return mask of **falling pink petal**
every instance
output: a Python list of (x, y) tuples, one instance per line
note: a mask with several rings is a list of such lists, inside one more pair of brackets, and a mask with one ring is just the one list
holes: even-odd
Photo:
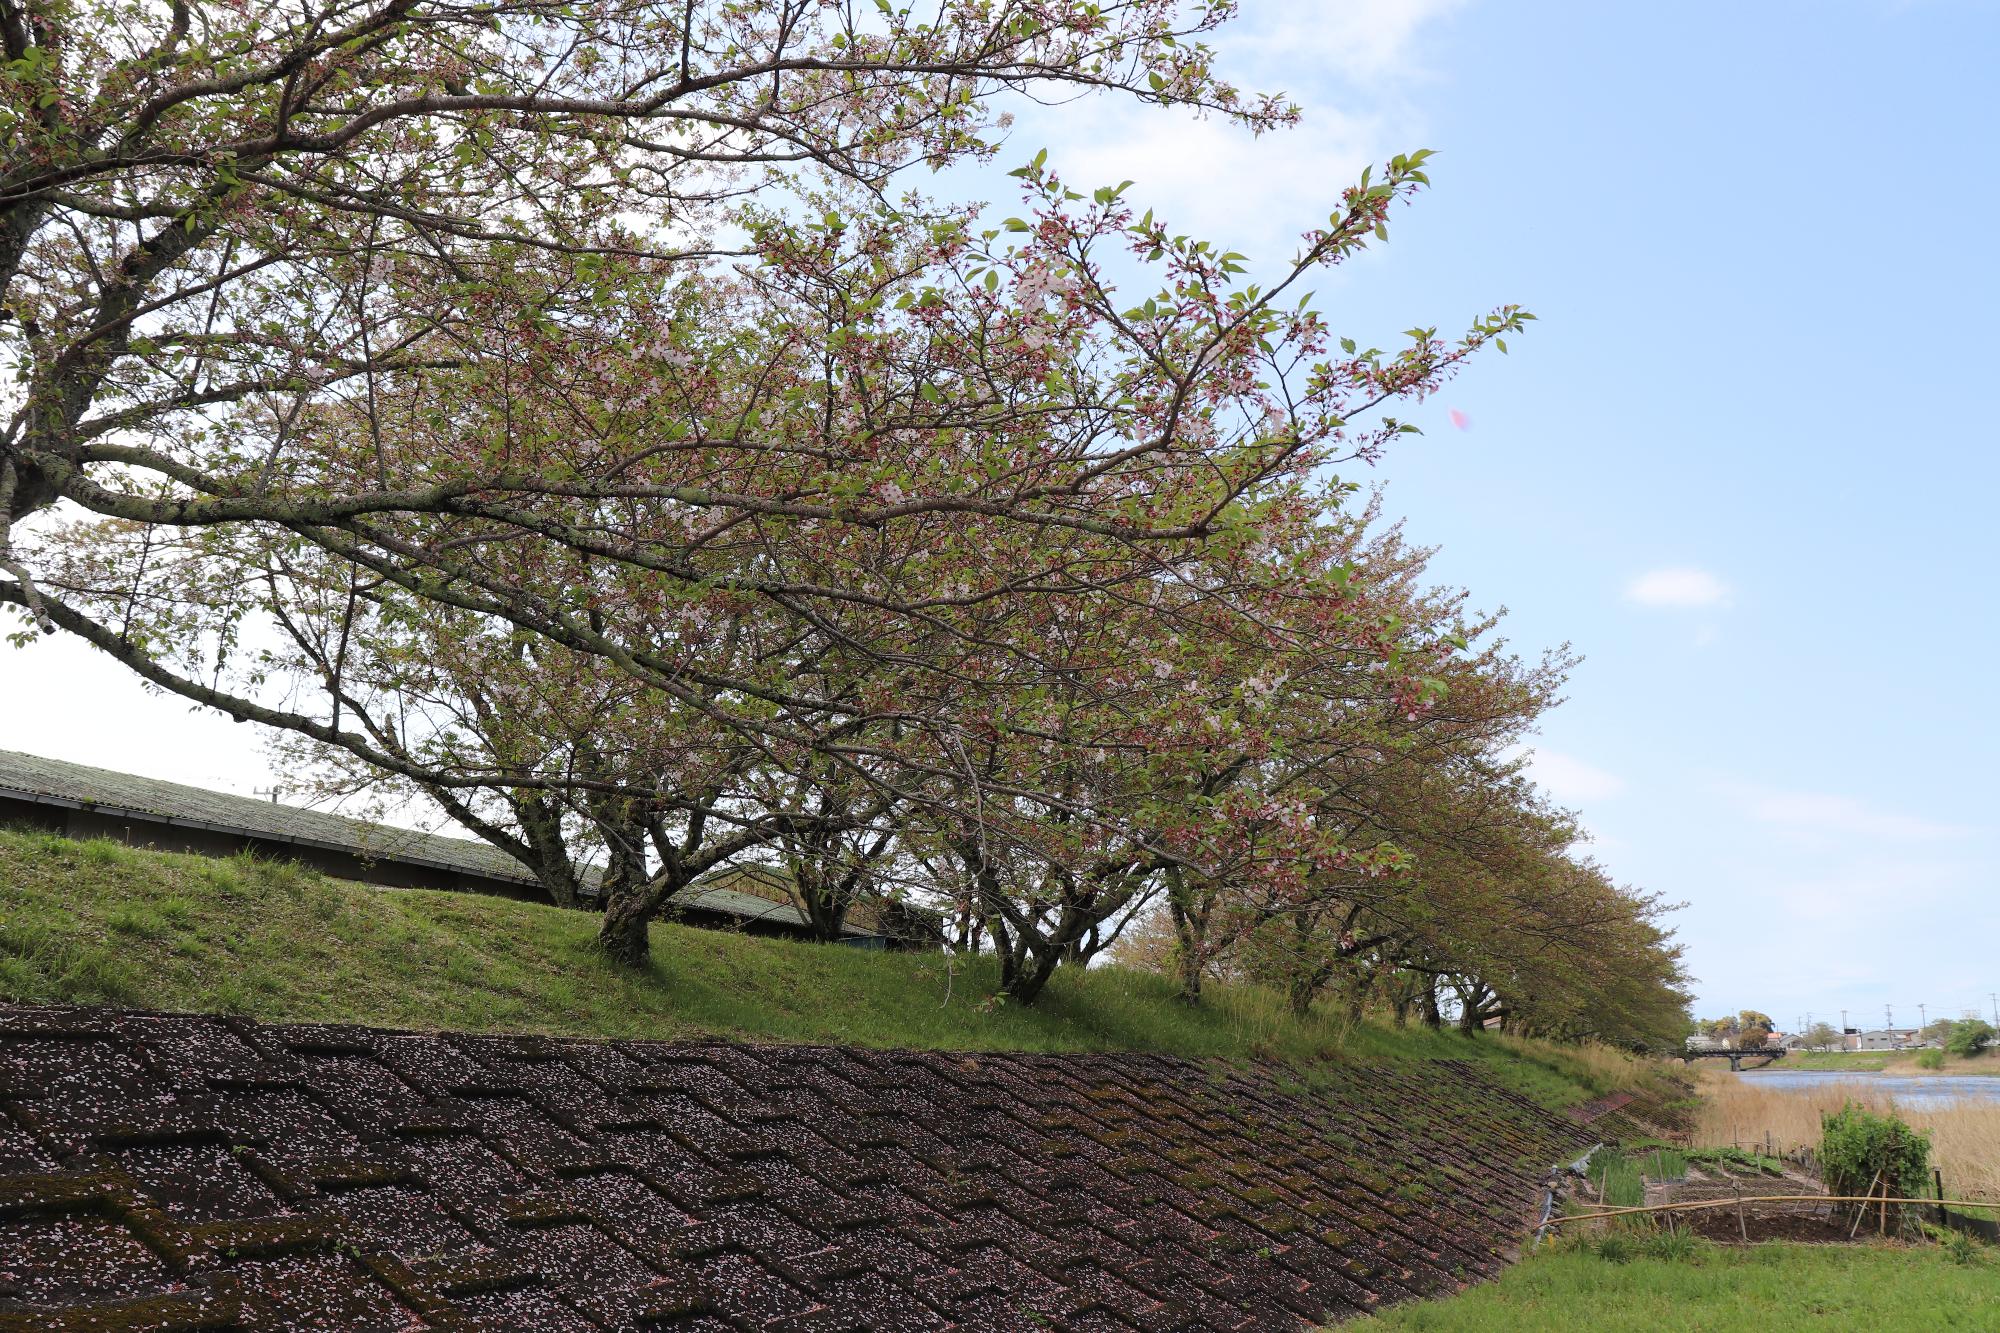
[(1470, 419), (1461, 409), (1453, 408), (1449, 412), (1449, 418), (1453, 426), (1462, 431), (1469, 429)]

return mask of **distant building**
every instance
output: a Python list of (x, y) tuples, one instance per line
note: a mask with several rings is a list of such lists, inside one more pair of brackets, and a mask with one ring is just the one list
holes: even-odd
[(1895, 1029), (1862, 1030), (1858, 1034), (1856, 1044), (1849, 1048), (1862, 1051), (1893, 1051), (1919, 1045), (1919, 1031), (1913, 1028)]
[[(392, 888), (428, 888), (547, 902), (547, 894), (533, 875), (506, 853), (484, 842), (433, 834), (0, 749), (0, 823), (32, 827), (79, 838), (101, 838), (158, 850), (224, 856), (242, 853), (295, 861), (330, 876)], [(762, 867), (724, 866), (671, 898), (666, 915), (686, 924), (798, 937), (810, 934), (805, 916), (789, 893), (778, 891)], [(919, 911), (880, 900), (857, 905), (843, 933), (843, 942), (868, 947), (930, 947), (942, 942), (942, 927)], [(597, 876), (589, 875), (585, 888), (594, 891)]]

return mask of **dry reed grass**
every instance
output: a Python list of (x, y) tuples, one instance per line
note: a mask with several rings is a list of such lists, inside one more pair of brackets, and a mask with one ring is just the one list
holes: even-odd
[(1694, 1146), (1734, 1146), (1762, 1151), (1768, 1134), (1773, 1147), (1780, 1152), (1819, 1147), (1821, 1117), (1851, 1101), (1878, 1112), (1890, 1112), (1931, 1136), (1934, 1163), (1942, 1170), (1947, 1190), (1956, 1197), (2000, 1200), (2000, 1103), (1966, 1100), (1939, 1107), (1900, 1105), (1891, 1094), (1863, 1079), (1831, 1081), (1807, 1088), (1759, 1087), (1754, 1081), (1705, 1069), (1701, 1081), (1702, 1103), (1694, 1133)]
[(1557, 1042), (1511, 1034), (1492, 1034), (1500, 1045), (1525, 1058), (1555, 1067), (1598, 1090), (1631, 1090), (1648, 1086), (1658, 1072), (1658, 1063), (1639, 1058), (1620, 1050), (1594, 1042)]

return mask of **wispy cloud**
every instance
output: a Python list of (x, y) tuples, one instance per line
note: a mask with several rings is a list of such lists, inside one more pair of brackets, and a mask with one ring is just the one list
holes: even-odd
[(1848, 795), (1775, 789), (1733, 782), (1721, 784), (1722, 793), (1738, 802), (1740, 810), (1757, 822), (1802, 832), (1839, 834), (1847, 838), (1923, 841), (1960, 837), (1972, 831), (1965, 826), (1890, 810)]
[[(1865, 913), (1876, 920), (1871, 928), (1865, 918), (1862, 927), (1880, 932), (1879, 912), (1892, 902), (1899, 914), (1930, 913), (1949, 906), (1978, 881), (1979, 866), (1959, 859), (1888, 857), (1882, 855), (1839, 866), (1809, 867), (1795, 871), (1775, 870), (1757, 891), (1799, 923), (1818, 915), (1838, 915), (1845, 920), (1825, 924), (1834, 931), (1857, 924), (1850, 914)], [(1865, 951), (1865, 933), (1823, 957), (1848, 956)], [(1874, 969), (1864, 965), (1855, 969), (1858, 978), (1868, 977)]]
[(1577, 757), (1548, 749), (1535, 749), (1529, 753), (1529, 771), (1535, 782), (1558, 801), (1566, 804), (1604, 800), (1619, 796), (1626, 788), (1626, 781), (1617, 775)]
[(1213, 37), (1222, 75), (1248, 93), (1284, 92), (1302, 107), (1301, 125), (1259, 137), (1227, 122), (1104, 98), (1090, 98), (1020, 115), (1009, 143), (1025, 152), (1047, 146), (1052, 164), (1070, 184), (1086, 189), (1130, 179), (1136, 182), (1127, 199), (1158, 212), (1172, 226), (1243, 250), (1258, 264), (1280, 263), (1298, 248), (1300, 232), (1323, 223), (1364, 166), (1424, 145), (1422, 109), (1408, 90), (1430, 78), (1422, 61), (1425, 30), (1465, 0), (1345, 0), (1341, 3), (1253, 6)]
[(1708, 571), (1692, 567), (1669, 567), (1646, 572), (1633, 579), (1625, 589), (1625, 599), (1642, 605), (1662, 607), (1701, 608), (1726, 606), (1731, 599), (1731, 590), (1723, 580)]
[(1420, 32), (1438, 18), (1463, 6), (1463, 0), (1345, 0), (1340, 4), (1259, 7), (1271, 17), (1260, 22), (1254, 13), (1244, 27), (1245, 45), (1259, 64), (1299, 68), (1309, 64), (1316, 72), (1350, 82), (1400, 81), (1422, 71), (1416, 53)]

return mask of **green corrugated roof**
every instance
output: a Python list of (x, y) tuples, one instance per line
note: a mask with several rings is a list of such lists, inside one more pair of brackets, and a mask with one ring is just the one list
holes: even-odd
[(420, 832), (318, 811), (12, 751), (0, 751), (0, 792), (90, 809), (146, 816), (173, 823), (346, 852), (374, 860), (403, 862), (531, 886), (538, 880), (511, 857), (486, 843)]
[[(513, 858), (487, 843), (429, 833), (18, 752), (0, 750), (0, 796), (13, 795), (108, 813), (127, 813), (175, 824), (355, 854), (374, 861), (408, 863), (532, 887), (539, 881)], [(769, 873), (762, 866), (724, 866), (673, 897), (674, 907), (803, 927), (805, 916), (795, 905), (779, 903), (707, 882), (746, 872)], [(877, 932), (848, 926), (846, 934), (867, 936)]]
[[(806, 915), (796, 902), (782, 902), (726, 887), (727, 883), (746, 877), (759, 879), (783, 891), (790, 881), (775, 868), (747, 862), (722, 865), (707, 873), (671, 900), (676, 907), (724, 912), (750, 919), (777, 922), (804, 928), (809, 925)], [(843, 935), (871, 938), (880, 932), (852, 924), (843, 924)]]

